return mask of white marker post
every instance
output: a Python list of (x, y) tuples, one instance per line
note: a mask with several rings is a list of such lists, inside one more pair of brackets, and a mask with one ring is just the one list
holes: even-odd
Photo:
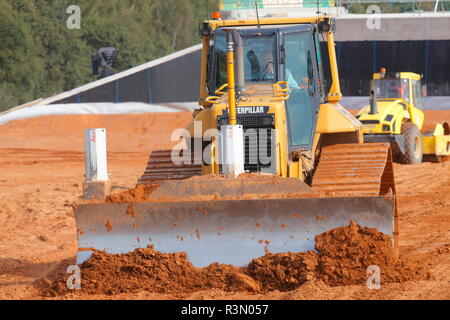
[(110, 187), (107, 166), (106, 135), (106, 129), (89, 129), (84, 131), (85, 160), (86, 178), (85, 182), (83, 184), (83, 195), (85, 200), (104, 200), (110, 191)]
[[(234, 52), (235, 43), (232, 35), (237, 35), (238, 40), (236, 44), (238, 48), (242, 46), (242, 40), (236, 32), (232, 30), (228, 30), (226, 33), (227, 53), (227, 65), (228, 87), (228, 99), (229, 125), (221, 126), (219, 145), (220, 162), (222, 166), (222, 173), (231, 178), (236, 178), (244, 172), (244, 139), (243, 126), (237, 123), (236, 102), (236, 87), (234, 71), (235, 69), (234, 59), (235, 61)], [(238, 50), (239, 52), (243, 50)]]
[(222, 173), (228, 177), (232, 178), (236, 178), (240, 175), (244, 173), (244, 146), (243, 127), (240, 125), (227, 125), (221, 127), (219, 142), (219, 146), (220, 162), (222, 165)]

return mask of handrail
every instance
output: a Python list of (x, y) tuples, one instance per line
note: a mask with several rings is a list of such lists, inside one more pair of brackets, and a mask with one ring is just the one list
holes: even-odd
[[(287, 81), (279, 81), (275, 83), (277, 85), (281, 88), (279, 89), (278, 90), (278, 91), (283, 92), (288, 92), (290, 89)], [(284, 87), (286, 88), (282, 88), (282, 85), (286, 86)]]
[(210, 96), (205, 99), (206, 103), (217, 104), (221, 103), (218, 101), (223, 98), (220, 97), (218, 96)]
[[(290, 91), (290, 89), (287, 81), (278, 81), (280, 82), (276, 82), (273, 86), (274, 87), (276, 96), (274, 101), (278, 102), (288, 100), (290, 96), (290, 95), (286, 93)], [(285, 86), (284, 88), (282, 87)]]
[(226, 83), (224, 84), (214, 92), (216, 93), (214, 94), (219, 95), (225, 95), (226, 93), (221, 90), (223, 90), (228, 87), (228, 83)]

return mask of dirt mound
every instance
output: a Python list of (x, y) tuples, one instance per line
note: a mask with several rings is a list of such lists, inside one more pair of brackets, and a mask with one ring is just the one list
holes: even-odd
[(208, 175), (179, 181), (175, 180), (162, 183), (149, 197), (149, 201), (175, 201), (182, 199), (187, 201), (230, 200), (259, 199), (272, 198), (283, 198), (292, 196), (303, 197), (313, 196), (314, 193), (312, 189), (298, 179), (292, 178), (283, 178), (274, 175), (252, 174), (245, 174), (236, 179), (228, 179), (221, 176), (213, 175)]
[(304, 283), (315, 278), (315, 273), (318, 267), (319, 262), (319, 258), (318, 254), (312, 251), (304, 253), (296, 253), (268, 254), (266, 256), (256, 259), (254, 259), (248, 268), (248, 274), (259, 281), (265, 290), (270, 291), (274, 290), (287, 291), (295, 289)]
[[(226, 291), (259, 291), (259, 285), (249, 277), (240, 273), (238, 268), (227, 265), (213, 264), (203, 269), (196, 268), (187, 260), (185, 253), (166, 254), (154, 251), (151, 247), (146, 249), (138, 249), (131, 253), (120, 255), (112, 255), (101, 252), (97, 252), (81, 266), (82, 288), (79, 293), (85, 295), (103, 294), (112, 295), (141, 291), (147, 291), (157, 293), (169, 293), (179, 296), (184, 296), (195, 292), (214, 288)], [(70, 293), (65, 286), (67, 276), (60, 272), (56, 281), (52, 282), (46, 281), (40, 282), (40, 287), (45, 296), (56, 296)]]
[[(320, 261), (317, 272), (319, 278), (329, 285), (334, 286), (366, 283), (367, 279), (366, 271), (369, 266), (379, 266), (381, 269), (382, 277), (385, 282), (394, 280), (393, 273), (397, 273), (396, 268), (398, 260), (392, 247), (392, 242), (391, 238), (374, 229), (361, 227), (352, 221), (350, 227), (335, 229), (321, 235), (316, 238), (316, 248), (320, 254)], [(409, 277), (405, 275), (405, 281)]]
[(310, 280), (317, 279), (331, 286), (360, 285), (366, 284), (368, 279), (367, 270), (368, 266), (378, 266), (381, 270), (382, 283), (399, 282), (428, 279), (430, 275), (426, 267), (412, 261), (402, 260), (397, 259), (395, 252), (392, 248), (392, 241), (390, 237), (374, 229), (361, 227), (352, 221), (348, 227), (334, 229), (316, 237), (316, 248), (318, 252), (270, 254), (255, 260), (248, 266), (248, 272), (252, 277), (261, 281), (265, 289), (272, 290), (288, 291), (294, 289)]
[(121, 204), (125, 203), (140, 202), (179, 201), (181, 200), (188, 201), (234, 200), (277, 198), (296, 198), (317, 196), (311, 188), (296, 178), (283, 178), (274, 175), (260, 174), (253, 174), (244, 174), (235, 179), (229, 179), (222, 175), (207, 175), (195, 177), (184, 180), (172, 180), (157, 184), (139, 185), (132, 189), (124, 191), (115, 191), (105, 199), (107, 203), (116, 203)]
[(132, 189), (124, 191), (116, 191), (107, 196), (105, 202), (110, 203), (114, 203), (121, 204), (146, 201), (151, 193), (159, 186), (157, 185), (139, 185)]
[[(82, 289), (80, 293), (85, 295), (102, 294), (113, 295), (141, 291), (160, 293), (169, 293), (184, 297), (199, 291), (214, 289), (231, 292), (290, 291), (312, 281), (318, 281), (332, 287), (351, 285), (365, 285), (368, 279), (367, 268), (373, 264), (381, 268), (382, 283), (429, 279), (430, 275), (427, 269), (417, 263), (397, 259), (389, 237), (374, 229), (364, 228), (353, 222), (347, 227), (334, 229), (316, 237), (316, 248), (318, 253), (313, 251), (294, 253), (268, 254), (251, 262), (248, 268), (239, 268), (228, 265), (213, 264), (206, 268), (198, 269), (191, 264), (184, 253), (165, 254), (155, 251), (151, 248), (137, 250), (129, 254), (113, 255), (97, 252), (81, 266), (82, 272)], [(55, 296), (69, 293), (65, 286), (67, 276), (60, 272), (53, 282), (46, 280), (40, 282), (39, 286), (45, 296)]]
[(367, 280), (366, 270), (370, 266), (375, 265), (380, 267), (385, 280), (394, 272), (393, 268), (398, 262), (394, 251), (392, 248), (392, 242), (391, 238), (375, 229), (363, 228), (353, 222), (346, 228), (340, 228), (332, 230), (316, 237), (316, 249), (320, 254), (321, 259), (318, 270), (319, 276), (326, 283), (333, 286), (355, 284), (364, 284)]
[(75, 259), (65, 259), (52, 271), (45, 277), (41, 279), (39, 279), (33, 283), (34, 287), (38, 289), (44, 297), (52, 297), (68, 293), (67, 284), (66, 285), (69, 275), (66, 273), (68, 266), (75, 264)]
[(335, 289), (327, 285), (321, 281), (316, 279), (309, 280), (299, 287), (291, 291), (285, 293), (283, 297), (284, 300), (316, 300), (320, 297), (324, 296), (328, 297), (332, 296), (332, 299), (336, 299), (336, 297), (333, 297), (333, 290)]
[(98, 128), (107, 128), (107, 144), (108, 152), (150, 152), (151, 150), (172, 148), (176, 143), (171, 141), (171, 135), (174, 130), (188, 126), (192, 119), (192, 112), (180, 112), (176, 113), (158, 113), (136, 114), (104, 115), (71, 115), (49, 116), (13, 121), (0, 127), (0, 133), (2, 137), (0, 148), (23, 148), (32, 149), (61, 150), (84, 151), (83, 133), (85, 129)]

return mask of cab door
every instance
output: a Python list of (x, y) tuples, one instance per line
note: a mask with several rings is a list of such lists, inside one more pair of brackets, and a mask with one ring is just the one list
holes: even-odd
[(411, 117), (411, 118), (415, 124), (416, 124), (419, 129), (422, 129), (423, 124), (424, 120), (424, 112), (422, 111), (423, 107), (423, 94), (422, 90), (421, 81), (419, 80), (413, 80), (415, 79), (411, 80), (412, 94), (411, 93), (412, 99), (412, 105), (414, 106), (411, 111), (410, 109)]
[(297, 150), (311, 150), (321, 101), (321, 93), (318, 79), (319, 75), (314, 37), (311, 30), (298, 32), (285, 32), (283, 38), (283, 43), (281, 47), (281, 76), (283, 80), (287, 82), (291, 90), (290, 97), (286, 102), (286, 106), (289, 138), (289, 147), (290, 151)]

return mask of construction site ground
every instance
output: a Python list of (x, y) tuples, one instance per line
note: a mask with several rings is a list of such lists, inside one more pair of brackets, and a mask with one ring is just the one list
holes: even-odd
[[(108, 156), (109, 172), (114, 185), (132, 187), (143, 172), (150, 150), (171, 147), (170, 137), (174, 129), (187, 125), (192, 118), (189, 112), (169, 114), (54, 116), (15, 121), (0, 127), (0, 299), (226, 299), (450, 299), (450, 160), (445, 160), (441, 163), (425, 163), (412, 166), (395, 164), (400, 222), (400, 256), (412, 259), (416, 265), (429, 268), (429, 275), (425, 278), (383, 284), (380, 290), (370, 290), (364, 285), (331, 286), (313, 278), (297, 288), (259, 292), (226, 290), (222, 288), (203, 289), (196, 292), (187, 292), (168, 290), (153, 291), (148, 289), (119, 292), (80, 294), (72, 293), (51, 297), (44, 295), (38, 284), (42, 278), (51, 279), (56, 270), (61, 270), (74, 263), (77, 252), (77, 232), (71, 203), (81, 196), (84, 171), (83, 130), (89, 128), (106, 128), (108, 132)], [(427, 111), (425, 130), (430, 130), (436, 122), (450, 121), (450, 111)]]

